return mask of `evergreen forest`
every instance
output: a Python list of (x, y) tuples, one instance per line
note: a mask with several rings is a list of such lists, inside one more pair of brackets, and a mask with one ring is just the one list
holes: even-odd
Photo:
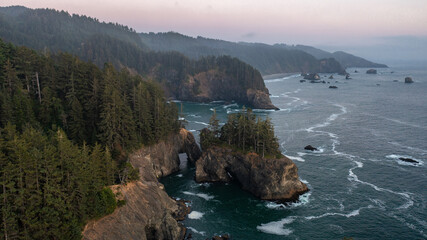
[(25, 47), (18, 47), (0, 40), (0, 217), (1, 221), (0, 232), (1, 239), (80, 239), (82, 228), (88, 220), (99, 218), (114, 211), (117, 206), (116, 197), (107, 186), (132, 180), (138, 179), (138, 172), (128, 163), (127, 152), (145, 145), (153, 144), (179, 130), (178, 114), (175, 104), (166, 101), (162, 89), (157, 83), (132, 73), (126, 67), (119, 71), (111, 64), (106, 63), (102, 69), (92, 63), (86, 62), (68, 53), (49, 54), (48, 52), (41, 54)]
[(219, 121), (216, 116), (216, 111), (212, 115), (209, 123), (209, 127), (202, 130), (200, 137), (201, 145), (202, 149), (206, 149), (213, 145), (224, 146), (229, 146), (244, 153), (253, 152), (258, 154), (263, 157), (280, 158), (282, 157), (279, 147), (278, 141), (274, 133), (274, 127), (271, 121), (268, 117), (264, 120), (261, 118), (256, 116), (251, 109), (247, 109), (244, 107), (239, 113), (229, 114), (227, 121), (220, 129), (219, 125)]

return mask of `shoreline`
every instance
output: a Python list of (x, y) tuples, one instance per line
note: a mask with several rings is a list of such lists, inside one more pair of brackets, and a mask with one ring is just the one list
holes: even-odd
[(261, 77), (265, 80), (269, 80), (281, 78), (288, 77), (293, 75), (300, 74), (299, 72), (296, 72), (292, 73), (279, 73), (267, 75), (264, 75)]

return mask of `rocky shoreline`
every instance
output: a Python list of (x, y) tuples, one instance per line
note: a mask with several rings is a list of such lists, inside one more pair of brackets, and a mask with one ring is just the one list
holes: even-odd
[(248, 191), (260, 199), (281, 202), (297, 201), (299, 196), (309, 191), (306, 185), (299, 179), (297, 166), (288, 158), (284, 156), (279, 159), (263, 158), (255, 153), (243, 154), (226, 147), (220, 147), (214, 146), (204, 151), (200, 159), (196, 161), (196, 173), (195, 180), (198, 182), (230, 182), (235, 180), (240, 183), (243, 189)]
[(118, 198), (126, 201), (125, 205), (117, 209), (111, 214), (100, 219), (89, 222), (85, 227), (82, 234), (84, 239), (90, 240), (97, 239), (110, 240), (121, 239), (140, 239), (144, 240), (157, 239), (184, 239), (186, 231), (185, 227), (177, 221), (183, 221), (189, 210), (185, 202), (173, 200), (165, 191), (164, 187), (158, 180), (159, 177), (166, 176), (179, 170), (179, 153), (187, 153), (189, 160), (194, 161), (199, 158), (201, 153), (196, 143), (192, 134), (185, 129), (181, 129), (179, 133), (170, 137), (166, 140), (154, 145), (147, 147), (141, 149), (130, 156), (130, 162), (135, 168), (139, 169), (140, 175), (140, 180), (123, 185), (110, 186)]
[(289, 159), (285, 157), (278, 159), (263, 158), (254, 153), (244, 154), (236, 152), (229, 148), (212, 146), (202, 153), (191, 133), (183, 128), (179, 133), (157, 144), (143, 148), (130, 155), (130, 163), (139, 170), (140, 180), (123, 185), (115, 185), (110, 187), (119, 199), (125, 201), (125, 205), (117, 209), (111, 214), (100, 219), (91, 221), (86, 225), (82, 234), (84, 239), (102, 239), (106, 240), (121, 239), (141, 239), (145, 240), (158, 239), (184, 239), (186, 235), (186, 228), (179, 222), (184, 220), (190, 211), (187, 201), (181, 200), (177, 201), (173, 199), (165, 192), (163, 184), (159, 183), (158, 179), (179, 170), (179, 153), (186, 153), (190, 162), (196, 165), (196, 182), (228, 182), (236, 180), (241, 184), (243, 189), (248, 191), (261, 199), (279, 202), (297, 201), (300, 195), (308, 191), (307, 186), (299, 180), (296, 165)]

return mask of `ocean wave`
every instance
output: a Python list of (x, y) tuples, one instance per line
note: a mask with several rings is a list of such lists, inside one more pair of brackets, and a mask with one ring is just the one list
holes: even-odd
[(305, 219), (310, 220), (317, 219), (329, 216), (342, 216), (348, 218), (352, 217), (357, 216), (360, 214), (360, 210), (367, 208), (373, 208), (373, 206), (371, 205), (366, 206), (368, 207), (362, 207), (358, 209), (354, 210), (349, 213), (327, 213), (317, 216), (311, 216), (305, 217)]
[(238, 107), (240, 106), (236, 103), (231, 104), (225, 105), (223, 107), (224, 109), (232, 107)]
[(333, 104), (336, 106), (340, 108), (341, 112), (339, 113), (334, 113), (329, 116), (324, 123), (317, 124), (311, 127), (306, 129), (307, 132), (314, 132), (314, 129), (321, 128), (328, 126), (340, 116), (347, 113), (347, 108), (343, 106), (338, 104)]
[(207, 194), (201, 193), (196, 193), (185, 191), (182, 192), (187, 195), (196, 196), (204, 199), (208, 201), (209, 200), (211, 200), (215, 197)]
[(427, 129), (427, 127), (407, 122), (397, 119), (390, 118), (373, 114), (365, 113), (362, 114), (373, 117), (375, 117), (389, 121), (399, 124), (412, 127), (415, 128)]
[(284, 228), (284, 224), (285, 225), (292, 223), (296, 218), (292, 216), (283, 219), (279, 221), (276, 221), (263, 224), (257, 226), (257, 230), (258, 230), (265, 233), (277, 235), (282, 235), (286, 236), (292, 233), (294, 231), (293, 230), (288, 228)]
[(197, 211), (193, 211), (189, 213), (188, 216), (189, 219), (201, 219), (203, 216), (205, 214)]
[(289, 159), (301, 162), (305, 162), (305, 158), (304, 160), (302, 157), (292, 156), (286, 155)]
[(348, 180), (351, 181), (357, 182), (361, 184), (366, 185), (371, 187), (377, 191), (382, 192), (386, 192), (401, 196), (403, 198), (407, 201), (396, 209), (406, 209), (412, 206), (413, 206), (414, 202), (411, 197), (410, 193), (402, 192), (396, 192), (392, 190), (384, 188), (379, 187), (371, 183), (360, 180), (356, 174), (354, 174), (353, 170), (357, 168), (361, 168), (363, 167), (363, 163), (362, 162), (354, 161), (355, 164), (356, 162), (356, 166), (349, 169)]
[(195, 121), (191, 121), (192, 123), (201, 124), (199, 125), (209, 126), (209, 124), (204, 122)]
[(281, 82), (285, 80), (286, 80), (299, 77), (302, 75), (300, 74), (295, 74), (293, 75), (288, 76), (281, 78), (268, 80), (264, 80), (265, 83), (268, 83)]
[(204, 231), (199, 231), (192, 227), (188, 227), (186, 228), (190, 230), (194, 233), (195, 233), (199, 234), (203, 236), (205, 236), (206, 232)]

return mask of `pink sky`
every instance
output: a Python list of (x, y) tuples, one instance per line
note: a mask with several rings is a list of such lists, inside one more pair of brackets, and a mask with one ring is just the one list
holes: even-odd
[(2, 0), (0, 6), (21, 5), (32, 8), (51, 8), (94, 17), (107, 22), (118, 22), (133, 28), (140, 32), (155, 32), (174, 31), (193, 36), (201, 36), (236, 41), (321, 45), (372, 44), (374, 40), (384, 36), (427, 36), (427, 0), (256, 0), (117, 0)]

